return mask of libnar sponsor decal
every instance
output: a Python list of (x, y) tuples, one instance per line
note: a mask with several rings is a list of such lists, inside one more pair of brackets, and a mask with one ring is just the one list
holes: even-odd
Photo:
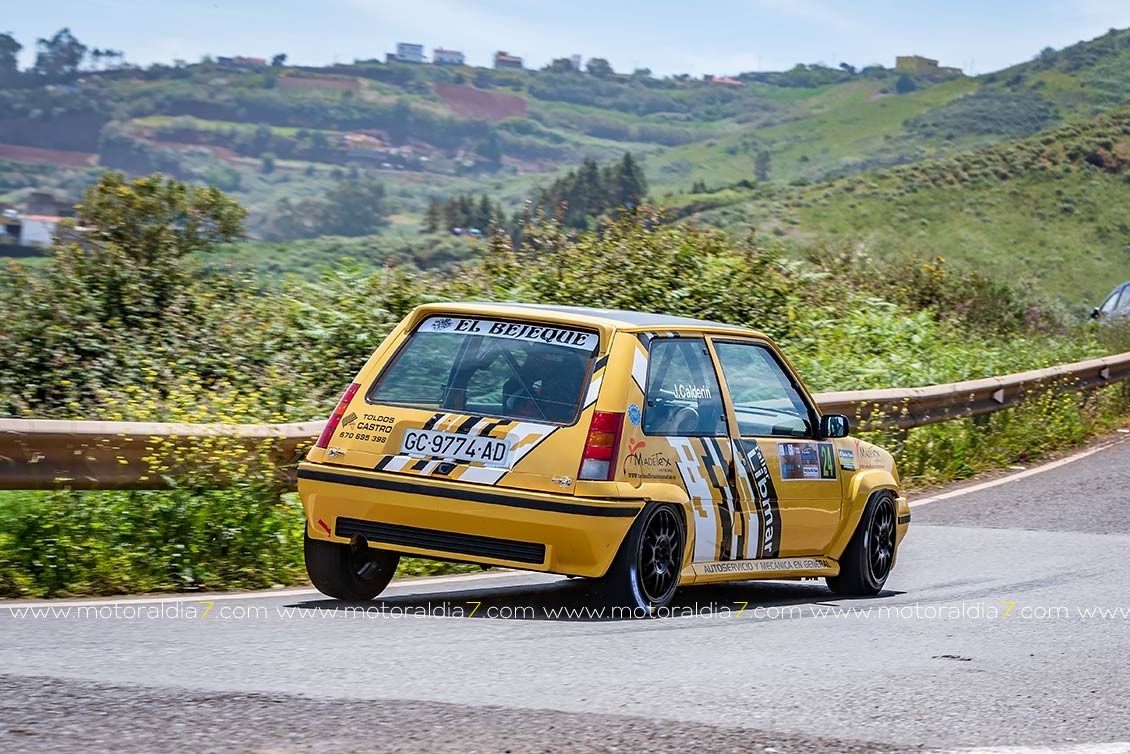
[(591, 351), (596, 349), (599, 339), (597, 334), (569, 328), (528, 323), (520, 323), (483, 319), (446, 316), (432, 316), (423, 321), (417, 330), (421, 332), (463, 333), (531, 342), (537, 342)]
[(781, 534), (779, 506), (774, 484), (765, 457), (756, 441), (739, 441), (739, 447), (746, 462), (755, 499), (755, 504), (759, 529), (759, 539), (755, 547), (749, 547), (751, 556), (758, 558), (777, 558), (780, 548)]

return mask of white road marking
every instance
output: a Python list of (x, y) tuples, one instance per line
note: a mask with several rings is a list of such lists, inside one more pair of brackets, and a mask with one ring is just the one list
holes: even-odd
[(1016, 746), (980, 747), (944, 750), (936, 754), (1130, 754), (1130, 742), (1111, 742), (1109, 743), (1094, 743), (1048, 746)]
[[(282, 589), (226, 593), (204, 593), (189, 595), (172, 593), (161, 596), (136, 597), (124, 595), (117, 599), (59, 601), (55, 600), (24, 601), (20, 600), (0, 601), (0, 608), (14, 609), (48, 607), (55, 608), (78, 607), (95, 607), (121, 605), (138, 605), (167, 603), (195, 603), (315, 595), (321, 593), (313, 588), (288, 588)], [(392, 581), (388, 588), (390, 590), (451, 583), (466, 583), (518, 575), (525, 572), (501, 569), (488, 572), (430, 577), (419, 577)]]
[(1064, 466), (1120, 444), (1125, 441), (1122, 439), (1089, 449), (1073, 455), (1020, 472), (956, 490), (916, 500), (911, 499), (909, 504), (912, 508), (980, 491), (1015, 481)]

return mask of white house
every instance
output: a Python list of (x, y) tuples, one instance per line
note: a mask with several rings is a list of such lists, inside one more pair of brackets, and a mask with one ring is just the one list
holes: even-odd
[(61, 218), (56, 216), (38, 215), (22, 215), (21, 220), (19, 240), (20, 245), (27, 246), (41, 246), (46, 248), (51, 246), (53, 242), (53, 235), (56, 227)]
[(417, 63), (425, 63), (424, 50), (424, 46), (421, 44), (407, 43), (397, 43), (396, 60), (400, 62)]
[(465, 64), (465, 59), (464, 54), (460, 51), (450, 50), (442, 48), (435, 48), (433, 51), (433, 63), (440, 65), (458, 65), (460, 66)]

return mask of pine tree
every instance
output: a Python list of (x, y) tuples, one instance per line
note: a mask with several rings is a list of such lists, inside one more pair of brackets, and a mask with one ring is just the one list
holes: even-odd
[(757, 154), (754, 167), (756, 180), (760, 182), (765, 182), (769, 180), (770, 166), (771, 157), (768, 151), (762, 151)]
[(443, 209), (441, 203), (438, 198), (432, 197), (429, 201), (424, 217), (424, 232), (432, 233), (438, 230), (443, 220)]
[(646, 179), (641, 168), (630, 152), (626, 152), (613, 173), (614, 181), (609, 188), (609, 192), (614, 198), (615, 206), (631, 208), (638, 206), (644, 199), (647, 193), (647, 186)]
[(480, 201), (473, 226), (481, 230), (488, 228), (492, 218), (495, 214), (495, 210), (487, 195), (483, 194)]

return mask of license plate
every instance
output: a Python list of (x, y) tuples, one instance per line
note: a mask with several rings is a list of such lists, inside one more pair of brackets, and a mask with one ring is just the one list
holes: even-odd
[(477, 462), (493, 466), (508, 466), (510, 446), (507, 441), (491, 437), (469, 435), (421, 429), (408, 429), (402, 441), (401, 453), (412, 456), (441, 458), (465, 462)]

